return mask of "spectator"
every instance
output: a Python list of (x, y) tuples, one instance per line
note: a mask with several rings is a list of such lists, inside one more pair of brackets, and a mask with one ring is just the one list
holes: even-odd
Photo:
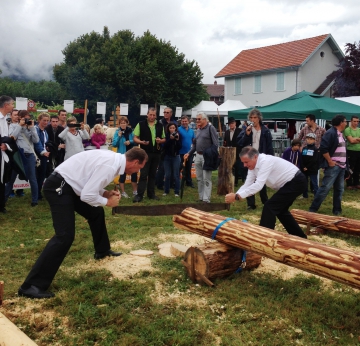
[(64, 130), (67, 126), (67, 111), (63, 109), (62, 109), (58, 111), (58, 120), (59, 118), (58, 126), (61, 126)]
[(245, 179), (245, 178), (242, 173), (242, 166), (241, 161), (239, 156), (241, 147), (237, 146), (237, 138), (241, 131), (242, 131), (240, 128), (236, 127), (236, 121), (233, 117), (229, 117), (228, 122), (229, 129), (225, 131), (224, 142), (223, 146), (226, 147), (235, 147), (236, 149), (236, 160), (233, 167), (233, 174), (235, 178), (235, 179), (234, 183), (236, 187), (238, 185), (238, 181), (241, 177), (244, 183)]
[[(251, 146), (258, 150), (260, 154), (261, 153), (268, 155), (274, 155), (271, 132), (267, 127), (262, 124), (262, 120), (263, 120), (261, 112), (256, 109), (254, 109), (249, 112), (248, 119), (250, 121), (245, 131), (243, 130), (239, 135), (237, 139), (237, 145), (242, 148), (246, 146)], [(256, 209), (255, 199), (255, 195), (247, 196), (247, 209), (250, 210)], [(265, 183), (260, 191), (260, 197), (263, 204), (265, 204), (268, 199)]]
[(191, 176), (191, 171), (193, 160), (193, 155), (189, 156), (186, 161), (185, 168), (183, 168), (184, 156), (187, 153), (191, 150), (191, 147), (195, 139), (195, 135), (194, 130), (189, 127), (189, 118), (184, 114), (181, 118), (181, 126), (177, 128), (181, 136), (181, 142), (182, 146), (179, 152), (181, 161), (180, 162), (180, 171), (185, 169), (186, 172), (184, 173), (186, 177), (186, 185), (194, 189), (194, 187)]
[(82, 140), (84, 148), (85, 148), (92, 145), (90, 135), (90, 126), (88, 124), (84, 124), (84, 131), (86, 131), (89, 135), (89, 139), (84, 139)]
[(170, 185), (171, 179), (173, 176), (175, 183), (175, 197), (179, 197), (180, 183), (180, 177), (179, 173), (180, 169), (180, 158), (179, 151), (182, 147), (181, 140), (181, 136), (179, 132), (176, 124), (170, 123), (167, 126), (166, 136), (166, 140), (163, 147), (164, 159), (165, 177), (164, 196), (168, 195), (170, 191)]
[[(129, 125), (128, 117), (123, 116), (119, 118), (120, 126), (115, 132), (113, 141), (112, 146), (117, 149), (117, 153), (125, 154), (128, 150), (132, 148), (134, 143), (133, 138), (134, 137), (132, 129)], [(120, 176), (119, 180), (119, 184), (121, 192), (121, 196), (125, 198), (129, 198), (128, 194), (125, 191), (126, 172)], [(137, 194), (137, 176), (138, 172), (131, 173), (131, 182), (133, 193), (134, 198)]]
[(359, 123), (359, 116), (352, 116), (349, 127), (345, 128), (344, 135), (348, 141), (346, 146), (349, 163), (350, 169), (353, 171), (350, 177), (347, 181), (347, 189), (360, 189), (359, 179), (360, 171), (360, 128), (358, 127)]
[(308, 114), (306, 117), (306, 124), (307, 124), (300, 132), (298, 138), (299, 139), (305, 144), (306, 137), (308, 133), (314, 133), (316, 137), (315, 141), (315, 145), (316, 147), (320, 147), (321, 138), (325, 133), (325, 129), (317, 125), (315, 121), (316, 121), (316, 117), (312, 114)]
[(94, 147), (95, 145), (97, 149), (101, 149), (99, 148), (106, 143), (106, 135), (104, 134), (104, 130), (102, 126), (100, 124), (96, 124), (94, 127), (94, 132), (91, 137), (91, 142)]
[[(315, 133), (308, 133), (306, 137), (306, 144), (303, 148), (302, 153), (302, 170), (307, 179), (307, 185), (309, 178), (312, 183), (314, 194), (316, 195), (318, 188), (318, 182), (317, 178), (319, 167), (319, 149), (315, 145)], [(307, 187), (303, 194), (303, 198), (308, 198), (308, 189)]]
[(347, 167), (347, 163), (345, 139), (342, 134), (347, 124), (346, 118), (342, 115), (336, 115), (332, 120), (332, 126), (324, 135), (321, 140), (320, 149), (320, 167), (324, 169), (324, 175), (321, 186), (319, 188), (309, 209), (310, 212), (317, 212), (330, 190), (333, 186), (333, 207), (332, 212), (335, 216), (340, 215), (342, 211), (341, 204), (342, 196), (344, 189), (344, 183), (345, 171)]
[[(25, 110), (21, 110), (19, 113), (20, 122), (10, 124), (9, 131), (9, 135), (14, 137), (18, 147), (23, 153), (22, 157), (26, 176), (30, 184), (31, 192), (31, 206), (34, 207), (38, 205), (38, 188), (36, 174), (36, 159), (34, 149), (34, 143), (39, 143), (39, 138), (36, 130), (34, 126), (34, 121), (32, 121), (29, 112)], [(11, 192), (12, 188), (17, 176), (17, 172), (13, 170), (11, 180), (6, 184), (5, 200), (7, 200)]]
[(301, 159), (301, 154), (300, 150), (301, 144), (301, 140), (299, 139), (293, 139), (291, 143), (291, 147), (285, 149), (284, 153), (282, 154), (282, 158), (292, 163), (300, 169), (302, 160)]
[(155, 181), (157, 168), (160, 162), (161, 146), (165, 141), (165, 137), (163, 125), (156, 120), (156, 112), (155, 108), (148, 108), (147, 120), (143, 121), (136, 125), (134, 132), (134, 142), (144, 149), (148, 156), (148, 160), (140, 172), (140, 178), (138, 184), (137, 194), (133, 199), (133, 203), (141, 202), (146, 188), (148, 198), (154, 200), (160, 200), (155, 194)]
[[(96, 118), (95, 123), (95, 125), (99, 124), (101, 125), (104, 131), (103, 133), (107, 134), (107, 130), (108, 128), (105, 124), (104, 126), (104, 122), (103, 118)], [(94, 132), (95, 126), (90, 130), (90, 134), (91, 136)]]
[(39, 141), (34, 145), (36, 153), (40, 160), (41, 164), (36, 169), (37, 180), (38, 192), (38, 201), (43, 199), (41, 192), (45, 178), (46, 178), (47, 168), (48, 161), (50, 154), (46, 147), (46, 143), (48, 142), (48, 135), (45, 129), (48, 124), (50, 116), (48, 113), (42, 113), (37, 117), (38, 123), (35, 127), (39, 138)]
[[(77, 119), (74, 117), (69, 117), (67, 120), (67, 128), (59, 134), (59, 138), (65, 142), (65, 155), (64, 160), (66, 160), (72, 156), (80, 152), (84, 151), (83, 139), (89, 139), (90, 137), (88, 133), (84, 128), (84, 123), (77, 124)], [(76, 128), (80, 126), (80, 131)]]
[(205, 163), (203, 152), (209, 148), (213, 145), (218, 148), (218, 135), (216, 129), (210, 124), (207, 115), (203, 112), (198, 113), (196, 118), (197, 124), (199, 128), (196, 133), (196, 139), (194, 144), (192, 148), (188, 153), (184, 155), (184, 160), (188, 159), (196, 151), (195, 165), (198, 187), (199, 200), (205, 203), (210, 203), (212, 187), (212, 182), (211, 178), (212, 174), (212, 171), (203, 168)]
[(65, 145), (63, 141), (59, 138), (59, 134), (65, 129), (59, 124), (59, 115), (50, 115), (50, 123), (44, 128), (47, 133), (48, 137), (47, 146), (52, 145), (54, 149), (52, 152), (50, 149), (49, 163), (47, 171), (47, 176), (61, 163), (64, 161), (65, 151)]

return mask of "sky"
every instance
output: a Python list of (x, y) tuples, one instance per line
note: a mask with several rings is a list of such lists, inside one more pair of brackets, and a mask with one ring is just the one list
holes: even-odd
[[(137, 1), (123, 0), (0, 0), (0, 33), (1, 37), (0, 50), (0, 68), (3, 76), (21, 74), (35, 80), (52, 80), (52, 67), (57, 63), (61, 63), (64, 57), (62, 51), (68, 43), (85, 34), (93, 31), (101, 33), (106, 25), (109, 29), (111, 35), (121, 30), (129, 29), (137, 36), (142, 36), (147, 29), (159, 39), (169, 41), (189, 60), (195, 60), (204, 74), (203, 83), (208, 84), (214, 83), (214, 76), (242, 50), (266, 46), (330, 33), (343, 51), (346, 43), (360, 42), (360, 1), (356, 0), (299, 1), (295, 0), (253, 0), (249, 1), (237, 0), (144, 0)], [(220, 84), (224, 82), (221, 78), (216, 80)]]

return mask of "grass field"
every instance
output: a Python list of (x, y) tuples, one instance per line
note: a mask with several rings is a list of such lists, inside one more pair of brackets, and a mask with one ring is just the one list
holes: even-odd
[[(37, 343), (43, 345), (360, 345), (360, 291), (338, 283), (326, 281), (316, 276), (300, 272), (288, 279), (264, 267), (261, 271), (246, 271), (215, 281), (215, 288), (191, 283), (179, 259), (167, 259), (160, 256), (156, 247), (165, 240), (179, 240), (188, 234), (174, 228), (171, 216), (138, 217), (122, 215), (111, 216), (111, 208), (106, 208), (106, 218), (108, 230), (113, 249), (125, 253), (118, 260), (134, 249), (147, 249), (155, 252), (149, 261), (151, 269), (145, 269), (118, 279), (100, 263), (111, 264), (115, 259), (94, 261), (91, 235), (86, 221), (78, 215), (76, 238), (50, 289), (57, 297), (46, 300), (31, 300), (17, 297), (17, 290), (49, 238), (54, 234), (47, 201), (40, 202), (38, 207), (30, 208), (30, 192), (26, 191), (26, 196), (12, 198), (7, 205), (8, 214), (0, 216), (1, 227), (0, 250), (0, 280), (5, 281), (5, 301), (0, 311)], [(335, 246), (350, 248), (360, 254), (360, 238), (343, 234), (329, 233), (325, 236), (310, 236), (309, 239)], [(346, 191), (343, 198), (343, 216), (360, 220), (359, 191)], [(246, 203), (242, 202), (232, 206), (230, 211), (218, 212), (223, 216), (245, 219), (256, 224), (259, 220), (261, 208), (251, 211), (246, 211)], [(161, 201), (149, 201), (145, 198), (143, 204), (179, 203), (172, 193), (162, 198), (162, 191), (157, 191)], [(197, 189), (186, 188), (183, 203), (197, 201)], [(331, 194), (318, 212), (331, 215)], [(293, 208), (308, 210), (310, 199), (295, 201)], [(216, 175), (213, 179), (213, 202), (224, 202), (224, 196), (216, 196)], [(121, 200), (120, 205), (132, 205), (132, 200)], [(257, 202), (259, 207), (261, 199), (257, 195)], [(283, 231), (282, 227), (277, 224), (277, 230)]]

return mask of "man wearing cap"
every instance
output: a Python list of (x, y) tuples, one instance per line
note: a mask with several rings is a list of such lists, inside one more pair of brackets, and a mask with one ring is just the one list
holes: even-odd
[(347, 189), (360, 189), (359, 179), (360, 171), (360, 135), (359, 120), (359, 116), (351, 116), (350, 126), (345, 129), (344, 134), (347, 140), (347, 144), (346, 146), (350, 169), (352, 170), (352, 175), (347, 181)]
[(223, 146), (226, 147), (236, 147), (236, 160), (233, 169), (235, 179), (234, 183), (236, 187), (238, 184), (238, 180), (242, 177), (241, 170), (241, 163), (239, 155), (240, 154), (240, 150), (241, 148), (237, 146), (237, 138), (241, 131), (241, 129), (236, 126), (236, 122), (235, 118), (231, 117), (229, 117), (228, 122), (229, 129), (225, 131), (224, 141)]
[(251, 146), (247, 146), (241, 150), (240, 155), (241, 160), (246, 168), (248, 168), (248, 174), (245, 182), (237, 192), (225, 195), (225, 203), (232, 203), (237, 200), (241, 200), (256, 193), (262, 189), (265, 184), (276, 191), (272, 197), (265, 202), (261, 216), (260, 225), (270, 229), (275, 229), (276, 216), (289, 234), (304, 238), (308, 238), (297, 223), (292, 215), (288, 210), (296, 198), (304, 191), (306, 184), (306, 178), (295, 165), (281, 158), (270, 155), (260, 154), (258, 150)]
[[(315, 141), (316, 137), (314, 133), (308, 133), (306, 136), (306, 144), (303, 148), (302, 153), (302, 170), (308, 181), (310, 177), (314, 192), (315, 196), (318, 189), (318, 181), (317, 177), (319, 168), (319, 148), (315, 146)], [(307, 187), (303, 194), (303, 198), (308, 198), (308, 190)]]
[(345, 140), (342, 133), (346, 127), (347, 123), (345, 116), (341, 115), (337, 115), (331, 120), (332, 126), (324, 135), (321, 140), (320, 149), (320, 167), (324, 169), (324, 176), (322, 180), (322, 184), (319, 188), (309, 209), (310, 212), (317, 212), (332, 187), (333, 187), (333, 206), (332, 213), (336, 216), (342, 213), (341, 202), (344, 189), (344, 184), (345, 172), (347, 168), (347, 161)]

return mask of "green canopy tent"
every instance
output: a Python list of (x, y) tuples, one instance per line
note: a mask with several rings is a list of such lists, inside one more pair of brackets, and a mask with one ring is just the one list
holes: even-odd
[[(349, 121), (352, 115), (360, 115), (360, 106), (341, 101), (331, 98), (310, 93), (306, 91), (303, 91), (283, 100), (263, 107), (257, 107), (262, 114), (264, 119), (279, 120), (305, 120), (306, 114), (313, 114), (318, 119), (331, 120), (335, 115), (340, 114), (344, 115)], [(229, 111), (228, 115), (237, 119), (245, 119), (252, 108), (231, 111)]]

